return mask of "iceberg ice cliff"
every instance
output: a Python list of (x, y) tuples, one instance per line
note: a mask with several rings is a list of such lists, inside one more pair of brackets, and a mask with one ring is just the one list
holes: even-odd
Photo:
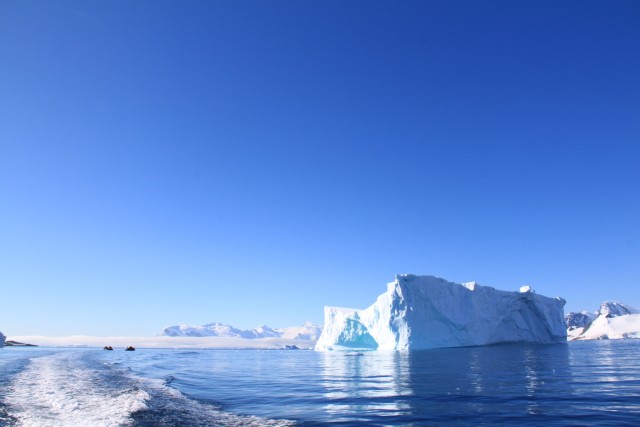
[(500, 291), (488, 286), (481, 286), (473, 282), (462, 284), (454, 283), (432, 276), (398, 275), (395, 281), (388, 284), (386, 292), (379, 296), (374, 304), (363, 310), (332, 307), (325, 307), (325, 326), (315, 348), (320, 351), (335, 350), (414, 350), (434, 348), (484, 345), (511, 342), (552, 343), (565, 342), (567, 338), (563, 308), (566, 300), (559, 298), (551, 298), (536, 294), (527, 286), (523, 286), (520, 292)]
[(1, 331), (0, 334), (0, 347), (4, 346), (4, 345), (6, 338), (2, 333)]

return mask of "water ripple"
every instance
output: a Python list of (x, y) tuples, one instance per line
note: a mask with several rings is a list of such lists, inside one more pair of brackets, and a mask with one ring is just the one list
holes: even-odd
[[(93, 408), (91, 421), (114, 420), (115, 425), (291, 425), (295, 423), (306, 425), (458, 425), (636, 425), (640, 416), (640, 341), (600, 341), (550, 345), (509, 345), (435, 350), (416, 352), (372, 352), (358, 355), (304, 351), (140, 350), (134, 354), (95, 351), (50, 353), (28, 353), (36, 350), (0, 352), (0, 367), (6, 368), (1, 377), (0, 425), (28, 424), (30, 419), (51, 417), (55, 403), (32, 405), (25, 404), (33, 393), (44, 401), (52, 395), (66, 406), (57, 421), (82, 408)], [(23, 361), (15, 355), (23, 354)]]

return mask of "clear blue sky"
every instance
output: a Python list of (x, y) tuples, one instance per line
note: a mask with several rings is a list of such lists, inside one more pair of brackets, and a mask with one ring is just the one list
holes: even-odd
[(240, 327), (296, 325), (306, 321), (323, 322), (323, 305), (367, 307), (398, 273), (432, 274), (454, 281), (475, 281), (510, 291), (528, 283), (541, 294), (566, 298), (566, 310), (596, 309), (602, 300), (613, 299), (640, 307), (640, 1), (430, 2), (320, 1), (2, 1), (0, 7), (0, 328), (7, 335), (153, 335), (169, 324), (223, 322)]

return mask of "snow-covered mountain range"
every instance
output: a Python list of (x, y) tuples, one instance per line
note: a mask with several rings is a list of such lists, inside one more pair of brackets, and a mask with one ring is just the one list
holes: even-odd
[(623, 303), (606, 301), (602, 303), (598, 311), (591, 313), (584, 311), (580, 313), (572, 312), (566, 314), (565, 318), (568, 340), (611, 339), (640, 338), (640, 310), (634, 308)]
[(322, 327), (308, 322), (300, 326), (280, 328), (272, 328), (266, 325), (261, 325), (256, 328), (249, 330), (242, 330), (226, 324), (218, 323), (211, 323), (200, 326), (182, 325), (170, 326), (163, 329), (159, 335), (173, 337), (217, 337), (254, 339), (259, 338), (274, 338), (293, 339), (309, 341), (316, 341), (322, 332)]

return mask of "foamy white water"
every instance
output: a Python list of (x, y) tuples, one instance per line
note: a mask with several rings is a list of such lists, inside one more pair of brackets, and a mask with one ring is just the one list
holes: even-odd
[(17, 419), (19, 425), (28, 426), (80, 426), (84, 425), (103, 426), (119, 426), (132, 424), (130, 415), (134, 412), (147, 408), (146, 403), (150, 397), (147, 392), (132, 385), (126, 386), (117, 386), (106, 384), (99, 371), (83, 365), (80, 353), (70, 352), (32, 358), (26, 368), (15, 377), (5, 400), (10, 414)]
[(286, 420), (275, 420), (252, 416), (237, 415), (220, 410), (217, 406), (191, 399), (178, 391), (167, 386), (161, 381), (137, 377), (121, 367), (119, 362), (106, 364), (95, 357), (97, 351), (66, 351), (32, 358), (23, 369), (14, 376), (4, 397), (4, 409), (10, 421), (6, 424), (31, 427), (58, 426), (64, 427), (93, 426), (129, 426), (139, 424), (150, 425), (237, 426), (291, 426), (293, 422)]

